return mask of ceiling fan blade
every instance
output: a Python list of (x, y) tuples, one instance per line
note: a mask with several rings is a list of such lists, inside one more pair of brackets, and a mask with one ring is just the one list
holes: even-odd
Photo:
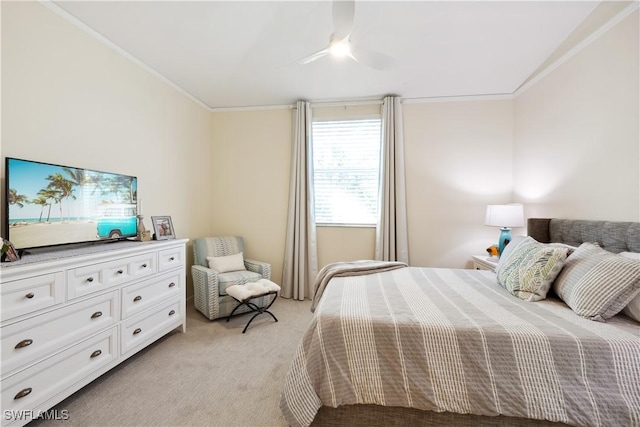
[(296, 61), (297, 64), (304, 65), (314, 61), (324, 56), (328, 55), (330, 51), (328, 47), (327, 47), (308, 56)]
[(345, 39), (351, 34), (354, 22), (355, 4), (355, 0), (334, 0), (332, 4), (333, 28), (334, 31), (332, 36), (333, 40), (338, 41)]
[(384, 54), (356, 45), (352, 44), (350, 57), (356, 61), (371, 68), (382, 71), (392, 68), (394, 62), (392, 58)]
[(288, 64), (280, 66), (276, 68), (289, 68), (298, 65), (304, 65), (314, 61), (324, 56), (329, 54), (330, 51), (328, 47), (323, 49), (305, 57)]

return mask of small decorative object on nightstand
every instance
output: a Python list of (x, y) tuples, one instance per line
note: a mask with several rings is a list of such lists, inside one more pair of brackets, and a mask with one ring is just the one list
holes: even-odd
[(472, 255), (474, 265), (474, 269), (479, 270), (489, 270), (495, 272), (496, 266), (497, 268), (498, 258), (496, 257), (489, 257), (486, 255)]
[(499, 253), (499, 251), (498, 246), (494, 244), (487, 248), (486, 251), (490, 257), (498, 257)]

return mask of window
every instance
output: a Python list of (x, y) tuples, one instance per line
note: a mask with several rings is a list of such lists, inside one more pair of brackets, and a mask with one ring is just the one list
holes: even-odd
[(332, 121), (312, 121), (312, 135), (315, 205), (315, 224), (372, 225), (377, 224), (381, 138), (381, 119), (368, 119)]

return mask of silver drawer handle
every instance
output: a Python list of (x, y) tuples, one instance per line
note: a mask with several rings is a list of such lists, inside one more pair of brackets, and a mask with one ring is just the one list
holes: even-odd
[(176, 311), (172, 310), (167, 314), (170, 316), (174, 315), (176, 313), (174, 312)]
[(145, 263), (144, 265), (143, 263), (141, 267), (143, 268), (147, 268), (147, 264)]
[(102, 316), (102, 312), (100, 311), (98, 311), (96, 312), (91, 315), (91, 319), (93, 319), (98, 318)]
[(133, 301), (136, 302), (142, 300), (142, 297), (138, 295), (139, 296), (134, 297)]
[(175, 260), (175, 258), (174, 257), (170, 257), (169, 260), (171, 262)]
[(120, 268), (117, 272), (117, 274), (123, 274), (124, 271), (121, 269)]
[(26, 347), (32, 344), (34, 340), (30, 339), (26, 339), (21, 341), (17, 344), (16, 343), (15, 349), (18, 349)]
[(133, 331), (133, 335), (136, 335), (142, 332), (143, 331), (139, 328), (138, 328)]
[(100, 356), (102, 352), (101, 350), (97, 350), (91, 353), (90, 358), (94, 358)]
[(174, 284), (176, 283), (172, 282), (167, 286), (170, 288), (174, 287), (176, 285)]
[(35, 295), (33, 295), (35, 294), (31, 292), (27, 294), (26, 293), (25, 298), (30, 299), (34, 298)]
[(93, 282), (94, 278), (93, 277), (89, 277), (85, 280), (88, 282)]
[(24, 397), (28, 395), (32, 392), (32, 388), (26, 388), (22, 390), (15, 395), (14, 400), (16, 400)]

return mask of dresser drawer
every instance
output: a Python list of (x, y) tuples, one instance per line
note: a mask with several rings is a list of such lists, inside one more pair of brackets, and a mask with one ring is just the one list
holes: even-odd
[(25, 367), (80, 340), (114, 324), (118, 321), (117, 304), (118, 292), (114, 291), (79, 303), (72, 304), (51, 312), (6, 326), (1, 329), (1, 357), (2, 377), (21, 367)]
[(175, 271), (127, 286), (122, 289), (122, 319), (128, 318), (160, 302), (170, 299), (174, 296), (178, 297), (184, 291), (183, 276), (181, 271)]
[(183, 247), (177, 247), (160, 251), (159, 252), (159, 271), (165, 271), (184, 265), (184, 251)]
[(124, 354), (138, 347), (146, 345), (160, 337), (161, 335), (182, 324), (184, 315), (180, 298), (176, 298), (173, 302), (163, 304), (154, 309), (142, 313), (130, 319), (124, 320), (121, 325), (122, 329), (122, 341), (121, 348), (122, 354)]
[(67, 283), (68, 299), (80, 297), (95, 292), (107, 289), (110, 287), (148, 276), (153, 274), (157, 271), (156, 260), (156, 255), (153, 251), (149, 253), (107, 262), (95, 264), (84, 267), (72, 269), (67, 272)]
[(1, 305), (2, 309), (1, 320), (4, 321), (61, 303), (64, 301), (64, 273), (61, 271), (53, 273), (11, 281), (3, 282), (1, 288)]
[[(62, 352), (12, 376), (3, 380), (1, 387), (1, 402), (5, 415), (9, 411), (18, 411), (22, 409), (32, 409), (43, 403), (58, 393), (97, 370), (114, 361), (117, 357), (118, 328), (114, 327), (106, 331), (94, 336)], [(3, 417), (2, 425), (7, 424), (12, 420), (8, 420)]]

